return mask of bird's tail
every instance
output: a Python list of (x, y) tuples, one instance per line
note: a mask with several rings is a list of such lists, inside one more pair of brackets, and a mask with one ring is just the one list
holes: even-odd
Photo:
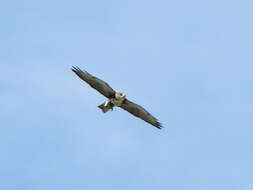
[(106, 102), (102, 104), (97, 107), (100, 108), (103, 112), (104, 113), (105, 113), (111, 109), (113, 109), (114, 105), (110, 102), (109, 101), (106, 106), (106, 103)]

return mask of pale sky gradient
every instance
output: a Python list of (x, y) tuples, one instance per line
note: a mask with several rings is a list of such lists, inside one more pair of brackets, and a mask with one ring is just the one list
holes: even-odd
[[(131, 190), (139, 189), (148, 190), (253, 190), (253, 87), (253, 0), (181, 0), (177, 1), (159, 0), (130, 0), (126, 1), (112, 0), (57, 0), (53, 1), (11, 0), (2, 2), (0, 6), (0, 20), (1, 24), (0, 37), (0, 90), (1, 94), (0, 105), (0, 189), (5, 190)], [(162, 122), (165, 128), (161, 131), (119, 109), (105, 115), (96, 107), (106, 99), (79, 80), (69, 69), (73, 64), (105, 80), (116, 90), (125, 92), (129, 99), (144, 106)]]

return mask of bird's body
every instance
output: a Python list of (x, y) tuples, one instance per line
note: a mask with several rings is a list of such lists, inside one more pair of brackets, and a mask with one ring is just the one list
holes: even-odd
[(111, 98), (107, 100), (107, 101), (100, 105), (98, 107), (105, 113), (109, 110), (111, 109), (112, 111), (114, 106), (119, 107), (124, 103), (124, 102), (126, 98), (125, 99), (126, 95), (125, 94), (118, 92), (116, 92), (114, 96), (114, 97)]
[(114, 91), (107, 83), (98, 78), (93, 76), (87, 72), (86, 71), (82, 71), (81, 69), (77, 67), (73, 67), (72, 70), (75, 73), (83, 80), (87, 83), (93, 88), (95, 89), (103, 95), (108, 98), (108, 100), (102, 104), (98, 106), (105, 114), (108, 110), (112, 110), (115, 107), (119, 107), (127, 111), (135, 116), (140, 118), (154, 126), (160, 129), (162, 128), (162, 126), (155, 117), (154, 117), (147, 111), (142, 107), (132, 102), (127, 99), (125, 94), (123, 93)]
[(122, 93), (118, 92), (115, 93), (115, 98), (110, 99), (111, 103), (115, 106), (116, 106), (120, 107), (123, 103), (125, 99), (126, 95)]

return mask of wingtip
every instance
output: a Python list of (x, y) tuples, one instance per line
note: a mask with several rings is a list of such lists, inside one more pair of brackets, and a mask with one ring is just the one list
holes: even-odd
[(78, 71), (77, 67), (73, 66), (72, 66), (71, 70), (76, 73)]
[(89, 73), (85, 70), (80, 69), (78, 66), (72, 66), (71, 70), (76, 73), (79, 72), (83, 72), (87, 74)]
[(71, 70), (76, 73), (80, 72), (84, 72), (87, 73), (87, 71), (81, 69), (77, 66), (72, 66)]
[(164, 128), (162, 124), (158, 122), (157, 122), (156, 126), (154, 126), (161, 130), (163, 128)]

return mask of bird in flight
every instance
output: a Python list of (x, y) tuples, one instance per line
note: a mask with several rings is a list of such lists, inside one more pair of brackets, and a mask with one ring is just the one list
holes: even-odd
[(137, 117), (147, 122), (160, 130), (162, 127), (161, 123), (145, 109), (139, 105), (134, 103), (127, 99), (125, 94), (123, 93), (114, 91), (107, 83), (100, 79), (90, 74), (86, 71), (81, 70), (79, 67), (75, 67), (73, 66), (71, 70), (81, 79), (87, 83), (93, 88), (106, 97), (108, 100), (102, 104), (98, 106), (105, 114), (108, 110), (112, 110), (115, 107), (119, 107), (123, 109)]

